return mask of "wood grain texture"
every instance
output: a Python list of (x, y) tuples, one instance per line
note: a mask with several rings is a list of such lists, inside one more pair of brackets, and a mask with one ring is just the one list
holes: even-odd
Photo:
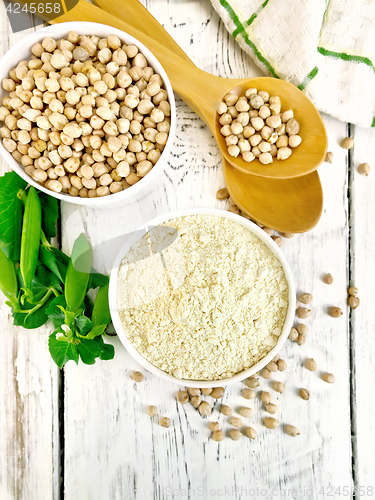
[[(59, 498), (60, 476), (59, 413), (59, 372), (49, 354), (48, 343), (49, 326), (34, 330), (25, 330), (20, 327), (14, 327), (9, 307), (4, 304), (4, 298), (1, 293), (0, 302), (1, 344), (0, 355), (0, 498), (5, 500), (49, 500)], [(3, 2), (0, 7), (0, 57), (15, 43), (29, 32), (12, 34)], [(10, 169), (1, 158), (0, 169), (1, 174)]]
[[(351, 151), (350, 198), (351, 231), (350, 236), (351, 266), (350, 285), (358, 287), (361, 303), (359, 308), (351, 311), (351, 325), (353, 372), (352, 394), (353, 402), (353, 422), (352, 431), (356, 436), (356, 451), (355, 472), (358, 488), (362, 487), (370, 497), (367, 487), (374, 487), (374, 478), (371, 455), (371, 443), (375, 443), (375, 424), (372, 416), (375, 410), (375, 401), (370, 395), (375, 393), (375, 380), (373, 367), (375, 360), (375, 344), (373, 340), (373, 333), (375, 329), (375, 319), (373, 308), (375, 301), (375, 291), (373, 285), (374, 265), (375, 261), (374, 256), (375, 221), (373, 215), (375, 210), (374, 191), (374, 184), (375, 165), (373, 161), (373, 150), (375, 142), (375, 131), (371, 129), (364, 129), (356, 126), (353, 135), (355, 143), (354, 149)], [(358, 165), (365, 162), (369, 163), (372, 170), (368, 178), (358, 173)]]
[[(266, 490), (265, 498), (284, 498), (286, 488), (291, 490), (288, 498), (325, 498), (319, 494), (321, 487), (352, 485), (349, 386), (350, 381), (348, 313), (344, 307), (348, 277), (348, 242), (347, 153), (336, 144), (345, 133), (345, 125), (324, 116), (331, 148), (335, 153), (334, 165), (324, 164), (320, 171), (325, 194), (325, 207), (321, 221), (314, 231), (285, 241), (284, 250), (294, 273), (298, 290), (314, 293), (313, 314), (306, 322), (310, 330), (306, 344), (301, 347), (288, 341), (281, 354), (288, 363), (288, 370), (275, 378), (286, 382), (287, 392), (281, 396), (270, 389), (274, 402), (279, 401), (281, 426), (273, 432), (261, 425), (265, 415), (259, 399), (249, 402), (241, 397), (242, 383), (228, 389), (223, 402), (237, 409), (242, 405), (254, 407), (254, 418), (243, 420), (258, 430), (258, 439), (253, 442), (244, 437), (239, 443), (227, 439), (218, 445), (209, 438), (208, 421), (218, 420), (227, 434), (230, 427), (226, 417), (218, 413), (222, 402), (215, 403), (212, 417), (203, 420), (191, 405), (180, 406), (174, 399), (178, 388), (147, 373), (144, 383), (137, 384), (131, 380), (132, 371), (140, 368), (115, 338), (116, 355), (114, 361), (98, 363), (92, 367), (68, 364), (65, 370), (65, 499), (70, 500), (77, 498), (149, 499), (180, 498), (211, 497), (228, 487), (226, 497), (241, 499), (252, 489)], [(68, 252), (76, 236), (84, 229), (95, 248), (95, 265), (100, 270), (109, 269), (113, 256), (121, 245), (121, 238), (106, 244), (106, 240), (118, 237), (153, 217), (178, 208), (206, 206), (224, 208), (229, 204), (215, 200), (215, 193), (223, 184), (220, 157), (212, 135), (193, 112), (178, 99), (178, 127), (172, 154), (160, 182), (146, 199), (125, 208), (91, 211), (65, 204), (63, 208), (63, 249)], [(228, 35), (208, 2), (191, 2), (151, 0), (144, 3), (199, 67), (218, 75), (231, 77), (258, 76), (259, 72)], [(159, 416), (169, 416), (173, 422), (169, 429), (160, 428), (158, 416), (152, 421), (145, 412), (149, 404), (159, 406)], [(331, 305), (341, 305), (346, 313), (339, 319), (331, 319), (326, 310)], [(319, 371), (310, 374), (302, 365), (305, 359), (312, 356), (318, 361)], [(289, 423), (299, 426), (301, 435), (295, 440), (284, 433), (284, 425)], [(335, 373), (337, 382), (333, 387), (320, 379), (325, 370)], [(305, 402), (297, 395), (300, 387), (307, 387), (311, 393), (311, 401)], [(329, 287), (321, 281), (326, 271), (335, 275), (335, 283)], [(261, 388), (269, 388), (271, 383), (262, 380)]]

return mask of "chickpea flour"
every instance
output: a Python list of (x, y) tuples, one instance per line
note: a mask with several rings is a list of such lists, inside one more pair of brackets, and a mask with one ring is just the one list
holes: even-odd
[(160, 369), (180, 379), (203, 380), (216, 380), (230, 377), (258, 362), (275, 346), (282, 331), (288, 309), (288, 285), (282, 265), (268, 247), (252, 232), (240, 224), (219, 216), (205, 215), (195, 215), (171, 219), (163, 224), (168, 232), (178, 230), (178, 237), (159, 253), (152, 243), (152, 230), (137, 242), (122, 261), (118, 276), (117, 305), (124, 331), (131, 343), (144, 358)]

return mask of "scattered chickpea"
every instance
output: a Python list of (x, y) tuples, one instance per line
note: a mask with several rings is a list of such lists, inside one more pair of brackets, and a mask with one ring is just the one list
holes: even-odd
[(199, 396), (201, 394), (201, 390), (198, 388), (187, 388), (187, 392), (191, 395), (189, 396)]
[(215, 399), (219, 399), (223, 397), (225, 392), (225, 389), (222, 387), (217, 387), (216, 389), (215, 387), (211, 393), (211, 397)]
[(266, 405), (265, 408), (266, 411), (271, 414), (275, 414), (278, 410), (278, 409), (277, 405), (270, 403)]
[(272, 385), (273, 389), (278, 392), (282, 394), (285, 390), (285, 386), (282, 382), (274, 381)]
[(280, 236), (272, 235), (271, 237), (278, 246), (281, 247), (283, 244), (283, 240)]
[(263, 391), (262, 390), (260, 398), (261, 398), (262, 403), (263, 401), (265, 404), (269, 404), (271, 401), (271, 394), (269, 392)]
[(215, 441), (219, 442), (223, 440), (224, 440), (225, 436), (223, 432), (221, 430), (217, 430), (213, 432), (212, 439)]
[(266, 369), (267, 369), (271, 372), (276, 372), (278, 371), (278, 367), (276, 363), (273, 361), (272, 361), (266, 365)]
[(272, 372), (267, 369), (268, 368), (263, 368), (261, 372), (261, 376), (266, 379), (272, 379)]
[(251, 427), (246, 427), (244, 430), (244, 432), (245, 436), (251, 439), (256, 439), (257, 433), (255, 429)]
[(357, 287), (351, 286), (348, 290), (349, 295), (352, 296), (357, 296), (359, 291)]
[(191, 404), (197, 409), (201, 403), (202, 402), (202, 398), (199, 396), (192, 396), (190, 399)]
[(299, 334), (297, 339), (296, 342), (299, 346), (300, 346), (306, 342), (306, 336), (302, 334)]
[(258, 379), (254, 378), (247, 378), (249, 379), (245, 380), (245, 384), (251, 389), (256, 389), (260, 384)]
[(241, 428), (243, 424), (241, 420), (242, 419), (240, 419), (236, 417), (232, 417), (230, 420), (230, 424), (234, 427), (239, 428)]
[(334, 280), (333, 276), (329, 273), (327, 273), (324, 277), (323, 279), (324, 283), (328, 284), (332, 284)]
[(178, 391), (177, 398), (178, 402), (181, 402), (179, 403), (184, 404), (188, 402), (189, 400), (189, 396), (187, 392), (185, 391), (180, 391), (179, 393)]
[(305, 365), (308, 370), (312, 371), (316, 371), (318, 367), (317, 362), (312, 358), (308, 358), (305, 364)]
[(237, 429), (231, 429), (229, 432), (230, 437), (233, 441), (237, 441), (237, 440), (241, 439), (242, 435), (242, 433)]
[(221, 188), (223, 189), (219, 189), (216, 194), (216, 198), (219, 200), (224, 200), (228, 198), (229, 196), (228, 190), (225, 188)]
[(355, 296), (349, 296), (348, 300), (348, 304), (352, 309), (356, 309), (360, 304), (360, 300), (359, 297)]
[(348, 137), (346, 137), (340, 142), (340, 146), (345, 149), (351, 149), (354, 145), (354, 140), (352, 138)]
[(256, 392), (254, 390), (250, 389), (243, 389), (242, 394), (245, 399), (254, 399), (256, 396)]
[(297, 329), (296, 329), (299, 334), (307, 335), (308, 333), (308, 327), (304, 324), (302, 323), (297, 326)]
[(201, 416), (207, 416), (211, 415), (212, 409), (208, 402), (204, 401), (202, 401), (198, 408), (198, 410)]
[(264, 420), (264, 424), (267, 429), (276, 429), (279, 424), (279, 422), (274, 418), (270, 417), (266, 417)]
[(223, 414), (227, 416), (231, 416), (233, 413), (232, 409), (228, 406), (226, 405), (222, 405), (220, 411)]
[(322, 378), (325, 382), (333, 384), (335, 381), (335, 376), (333, 374), (329, 373), (324, 373), (322, 376)]
[(325, 159), (325, 162), (332, 163), (333, 163), (334, 158), (334, 154), (331, 152), (327, 152)]
[(218, 422), (211, 422), (210, 421), (209, 428), (212, 432), (214, 432), (218, 431), (220, 427)]
[(329, 315), (334, 318), (338, 318), (343, 314), (342, 310), (338, 307), (334, 307), (334, 306), (330, 308)]
[(253, 414), (253, 410), (251, 408), (247, 407), (243, 407), (238, 410), (238, 413), (245, 418), (250, 418)]
[(213, 390), (212, 388), (202, 388), (201, 391), (202, 395), (206, 396), (211, 394)]
[(307, 308), (301, 307), (300, 306), (297, 310), (297, 314), (298, 318), (303, 319), (305, 319), (310, 316), (311, 312), (311, 310)]
[(313, 298), (313, 296), (309, 293), (304, 293), (298, 297), (298, 301), (304, 304), (310, 304), (312, 302)]
[(292, 425), (286, 425), (285, 430), (286, 434), (290, 436), (295, 437), (298, 435), (300, 435), (298, 428)]
[(147, 414), (151, 417), (155, 417), (158, 413), (158, 408), (155, 406), (149, 406), (147, 410)]
[(280, 358), (277, 362), (278, 370), (281, 371), (285, 371), (287, 368), (287, 364), (285, 360), (281, 359)]
[(132, 379), (136, 382), (142, 382), (144, 380), (144, 376), (141, 372), (137, 371), (135, 371), (132, 376)]
[(292, 327), (289, 334), (288, 338), (293, 341), (297, 341), (298, 337), (298, 331), (293, 327)]
[(370, 172), (371, 169), (368, 163), (363, 163), (358, 166), (358, 172), (363, 175), (368, 176)]
[(169, 428), (171, 424), (171, 420), (167, 417), (162, 417), (160, 421), (160, 424), (162, 427)]
[(301, 388), (300, 391), (300, 397), (305, 400), (309, 400), (310, 396), (310, 394), (308, 390), (304, 388)]

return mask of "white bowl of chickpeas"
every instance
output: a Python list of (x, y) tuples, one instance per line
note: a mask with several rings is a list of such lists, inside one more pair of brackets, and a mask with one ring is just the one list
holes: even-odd
[(143, 196), (155, 183), (166, 162), (175, 135), (176, 117), (175, 100), (170, 82), (161, 64), (147, 48), (133, 37), (110, 26), (88, 22), (69, 22), (46, 27), (30, 34), (13, 46), (3, 57), (0, 66), (1, 96), (0, 117), (0, 153), (8, 164), (31, 185), (61, 200), (100, 208), (110, 203), (123, 204)]

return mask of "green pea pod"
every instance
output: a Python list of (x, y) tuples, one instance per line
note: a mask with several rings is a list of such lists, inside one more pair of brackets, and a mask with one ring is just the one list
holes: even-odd
[(41, 217), (41, 205), (39, 197), (34, 187), (32, 186), (28, 189), (22, 228), (20, 261), (20, 269), (26, 291), (26, 295), (32, 299), (31, 284), (35, 274), (37, 266), (40, 246), (41, 230), (41, 226), (42, 222)]
[(107, 284), (103, 285), (99, 290), (95, 301), (92, 316), (92, 320), (95, 326), (100, 325), (107, 325), (111, 320), (110, 310), (109, 307), (108, 295), (109, 281)]
[(17, 300), (18, 290), (18, 284), (16, 274), (15, 266), (14, 262), (7, 257), (1, 248), (0, 249), (0, 289), (12, 304), (15, 305), (19, 302)]
[(93, 255), (92, 247), (83, 232), (75, 241), (69, 262), (65, 282), (65, 296), (68, 310), (75, 312), (82, 306), (86, 294), (90, 273), (92, 267)]

